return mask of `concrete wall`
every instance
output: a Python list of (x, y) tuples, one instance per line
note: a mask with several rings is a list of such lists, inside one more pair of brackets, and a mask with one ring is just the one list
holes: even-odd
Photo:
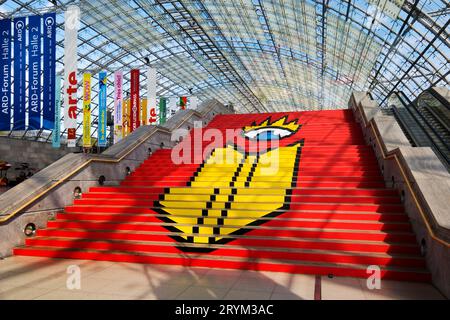
[[(73, 153), (68, 154), (20, 184), (0, 196), (0, 219), (5, 221), (0, 223), (0, 257), (11, 255), (13, 248), (23, 244), (25, 240), (23, 230), (27, 223), (33, 222), (38, 229), (45, 228), (49, 219), (66, 206), (73, 203), (73, 192), (76, 187), (80, 187), (82, 192), (86, 192), (90, 187), (99, 185), (98, 179), (102, 174), (106, 179), (105, 185), (117, 185), (126, 177), (127, 167), (133, 172), (149, 155), (149, 147), (153, 151), (158, 150), (163, 142), (165, 148), (173, 146), (176, 142), (171, 140), (171, 134), (173, 130), (181, 128), (188, 130), (194, 128), (194, 121), (201, 121), (205, 126), (216, 114), (229, 113), (228, 109), (216, 101), (210, 101), (199, 106), (199, 112), (192, 110), (181, 111), (171, 118), (164, 127), (158, 126), (141, 126), (130, 135), (118, 143), (109, 148), (100, 155)], [(17, 213), (18, 208), (22, 208)]]
[(12, 168), (8, 170), (8, 178), (13, 181), (20, 171), (14, 170), (14, 168), (19, 167), (21, 162), (25, 162), (29, 163), (31, 168), (36, 168), (37, 170), (41, 170), (62, 157), (67, 154), (73, 152), (76, 148), (61, 147), (59, 150), (52, 147), (51, 143), (17, 139), (5, 137), (0, 137), (0, 160), (6, 161), (12, 165)]
[[(407, 139), (394, 117), (382, 115), (375, 107), (376, 103), (368, 97), (365, 93), (355, 92), (352, 96), (348, 106), (353, 109), (356, 120), (361, 124), (366, 142), (374, 149), (376, 156), (387, 186), (397, 189), (400, 193), (418, 243), (421, 247), (434, 284), (446, 297), (450, 298), (450, 250), (449, 246), (450, 238), (450, 175), (430, 147), (411, 147)], [(402, 169), (407, 178), (402, 174)]]

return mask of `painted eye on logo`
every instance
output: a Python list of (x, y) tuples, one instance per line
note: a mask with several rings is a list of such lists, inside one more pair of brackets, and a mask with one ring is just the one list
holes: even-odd
[(296, 120), (287, 123), (287, 116), (271, 123), (269, 118), (258, 125), (255, 122), (253, 125), (244, 127), (242, 134), (247, 138), (253, 140), (278, 140), (293, 135), (298, 130), (300, 126)]
[(244, 133), (245, 137), (246, 137), (253, 140), (276, 140), (292, 135), (294, 132), (290, 130), (283, 128), (265, 127), (267, 128), (261, 128), (248, 131)]

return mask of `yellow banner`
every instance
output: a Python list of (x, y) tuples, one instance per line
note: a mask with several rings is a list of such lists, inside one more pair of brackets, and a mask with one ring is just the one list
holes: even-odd
[(141, 117), (142, 125), (148, 125), (147, 108), (147, 99), (145, 98), (143, 99), (141, 99)]
[(83, 76), (83, 147), (92, 147), (91, 140), (91, 74), (85, 73)]
[(125, 99), (123, 100), (122, 109), (122, 137), (126, 137), (128, 135), (129, 131), (129, 123), (130, 105), (130, 101), (129, 99)]

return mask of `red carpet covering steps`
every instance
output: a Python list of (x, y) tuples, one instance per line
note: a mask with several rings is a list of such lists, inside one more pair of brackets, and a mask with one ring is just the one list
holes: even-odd
[[(24, 247), (14, 249), (14, 254), (20, 255), (162, 264), (176, 264), (188, 266), (261, 270), (338, 276), (367, 277), (366, 269), (368, 265), (380, 265), (382, 278), (411, 281), (430, 281), (430, 275), (427, 271), (403, 206), (396, 191), (386, 188), (372, 149), (365, 145), (359, 125), (355, 123), (350, 110), (289, 113), (289, 119), (300, 118), (302, 136), (304, 143), (298, 169), (297, 184), (293, 191), (289, 210), (242, 235), (231, 236), (234, 240), (226, 244), (210, 245), (218, 249), (208, 253), (183, 252), (178, 249), (179, 243), (169, 236), (175, 234), (167, 230), (152, 207), (167, 187), (184, 187), (199, 165), (174, 165), (170, 159), (171, 150), (158, 150), (117, 187), (93, 187), (71, 206), (58, 214), (55, 221), (49, 221), (47, 229), (38, 230), (36, 237), (27, 239)], [(253, 122), (259, 123), (267, 118), (268, 114), (240, 115), (217, 115), (207, 127), (223, 130), (227, 128), (240, 128)], [(280, 118), (284, 113), (270, 114), (275, 119)]]

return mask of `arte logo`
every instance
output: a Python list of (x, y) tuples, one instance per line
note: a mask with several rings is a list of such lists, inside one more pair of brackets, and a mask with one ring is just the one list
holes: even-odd
[(156, 108), (151, 108), (150, 110), (150, 114), (149, 123), (152, 124), (157, 122), (157, 119)]
[[(161, 220), (172, 224), (166, 229), (181, 234), (172, 237), (180, 243), (197, 243), (220, 244), (226, 243), (234, 239), (231, 235), (239, 235), (249, 231), (252, 227), (269, 221), (289, 209), (292, 189), (296, 184), (302, 141), (297, 135), (301, 126), (296, 120), (287, 121), (287, 116), (273, 121), (269, 118), (258, 124), (252, 123), (223, 138), (220, 130), (214, 129), (204, 131), (199, 146), (203, 145), (203, 138), (214, 136), (212, 146), (206, 146), (204, 150), (211, 149), (185, 187), (168, 188), (153, 205)], [(190, 245), (178, 247), (184, 251), (210, 251), (215, 249), (197, 247)], [(193, 142), (183, 140), (184, 146), (191, 146)], [(262, 193), (267, 192), (264, 197), (258, 196)], [(217, 146), (217, 141), (222, 141), (221, 145)], [(192, 135), (195, 140), (195, 130)], [(200, 195), (198, 190), (202, 190)]]
[(68, 98), (68, 115), (70, 119), (76, 119), (77, 117), (77, 83), (76, 72), (72, 72), (69, 74), (68, 81), (69, 79), (69, 84), (66, 90)]

